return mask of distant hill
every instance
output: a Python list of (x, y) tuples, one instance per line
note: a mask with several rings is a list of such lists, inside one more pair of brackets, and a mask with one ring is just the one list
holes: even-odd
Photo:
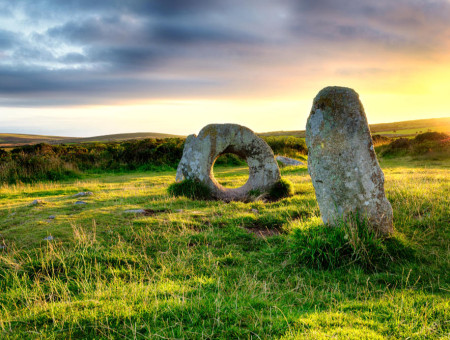
[(149, 133), (143, 132), (133, 133), (115, 134), (96, 136), (92, 137), (76, 138), (66, 138), (60, 141), (56, 141), (56, 143), (74, 143), (97, 142), (105, 142), (118, 141), (131, 140), (151, 138), (156, 138), (160, 139), (167, 138), (184, 138), (185, 136), (169, 134), (148, 132)]
[(32, 144), (42, 143), (44, 142), (49, 143), (57, 141), (62, 141), (72, 137), (52, 136), (41, 135), (23, 134), (0, 133), (0, 146), (5, 147), (11, 146), (12, 147), (21, 145)]
[(72, 137), (50, 136), (37, 135), (19, 134), (0, 133), (0, 147), (12, 147), (29, 144), (46, 143), (52, 144), (73, 143), (100, 142), (108, 142), (115, 141), (132, 140), (150, 138), (163, 138), (178, 137), (183, 138), (184, 136), (160, 133), (147, 132), (149, 133), (143, 132), (139, 133), (115, 134), (90, 137)]
[[(169, 134), (148, 132), (141, 132), (139, 133), (113, 134), (90, 137), (68, 137), (20, 134), (0, 133), (0, 147), (12, 147), (29, 144), (35, 144), (44, 142), (52, 144), (73, 143), (100, 142), (105, 142), (131, 140), (150, 138), (164, 138), (177, 137), (184, 138), (185, 136)], [(412, 136), (417, 134), (429, 131), (434, 131), (450, 133), (450, 117), (446, 118), (441, 118), (427, 119), (377, 124), (370, 124), (371, 133), (389, 137)], [(279, 131), (260, 133), (257, 135), (264, 136), (293, 136), (305, 138), (305, 130), (296, 130), (294, 131)]]
[[(382, 135), (388, 137), (405, 137), (429, 131), (434, 131), (450, 133), (450, 117), (446, 118), (439, 118), (415, 120), (389, 123), (370, 124), (371, 133)], [(261, 136), (292, 136), (304, 138), (305, 136), (305, 130), (296, 130), (294, 131), (276, 131), (272, 132), (258, 133)]]

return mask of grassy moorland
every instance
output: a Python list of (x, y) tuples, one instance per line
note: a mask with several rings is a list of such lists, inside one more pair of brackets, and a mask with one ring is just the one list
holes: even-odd
[[(89, 137), (66, 137), (38, 135), (22, 134), (0, 133), (0, 147), (16, 147), (22, 145), (27, 145), (41, 143), (61, 144), (66, 143), (84, 143), (101, 142), (101, 143), (154, 138), (184, 138), (184, 136), (170, 134), (147, 132), (135, 133), (114, 134)], [(427, 119), (377, 124), (371, 124), (370, 128), (373, 134), (378, 134), (391, 137), (414, 136), (414, 135), (430, 131), (450, 133), (450, 118), (435, 118), (433, 119)], [(300, 138), (305, 138), (305, 130), (298, 131), (278, 131), (261, 133), (257, 134), (264, 137), (287, 136), (292, 136)]]
[[(439, 132), (450, 133), (450, 117), (446, 118), (440, 118), (426, 119), (407, 121), (388, 123), (370, 124), (370, 129), (373, 134), (377, 134), (389, 137), (406, 137), (404, 136), (412, 137), (418, 134), (429, 132)], [(278, 131), (262, 133), (259, 135), (264, 136), (293, 136), (301, 138), (305, 137), (305, 130), (300, 130), (298, 131)]]
[[(175, 169), (182, 155), (185, 140), (180, 138), (166, 138), (162, 139), (148, 139), (117, 142), (52, 145), (43, 143), (20, 146), (7, 151), (0, 148), (0, 183), (32, 182), (46, 180), (60, 180), (79, 177), (84, 173), (91, 172), (103, 173), (108, 171), (115, 172), (137, 170), (149, 170), (160, 171), (166, 169)], [(307, 152), (305, 141), (299, 138), (284, 137), (266, 137), (267, 141), (275, 153), (293, 157), (303, 158)], [(227, 155), (218, 160), (217, 163), (238, 165), (246, 164), (233, 155)]]
[(52, 136), (40, 135), (22, 134), (0, 133), (0, 147), (14, 147), (22, 145), (27, 145), (41, 143), (50, 143), (54, 144), (71, 143), (82, 143), (103, 142), (107, 142), (131, 140), (135, 140), (149, 138), (180, 138), (184, 136), (170, 134), (147, 132), (140, 133), (129, 133), (117, 134), (103, 135), (91, 137), (70, 137)]
[[(0, 192), (0, 339), (44, 338), (57, 339), (84, 338), (108, 339), (237, 338), (323, 339), (334, 338), (359, 339), (444, 339), (450, 336), (450, 161), (446, 160), (414, 160), (410, 157), (386, 159), (381, 162), (386, 178), (386, 192), (394, 210), (395, 236), (385, 242), (387, 256), (378, 257), (364, 252), (366, 243), (351, 233), (340, 234), (321, 225), (317, 203), (306, 167), (284, 168), (281, 174), (295, 184), (295, 196), (275, 202), (228, 203), (169, 197), (165, 188), (174, 181), (175, 172), (136, 171), (131, 173), (83, 175), (80, 179), (29, 184), (3, 184)], [(215, 168), (216, 175), (225, 186), (240, 186), (246, 181), (246, 167)], [(94, 195), (77, 198), (71, 196), (82, 191), (92, 191)], [(125, 209), (147, 209), (145, 214), (128, 214)], [(34, 199), (42, 199), (41, 204), (29, 205)], [(88, 204), (74, 204), (81, 199)]]
[(22, 134), (4, 133), (0, 133), (0, 147), (13, 147), (18, 145), (33, 144), (47, 142), (47, 143), (57, 141), (63, 141), (68, 137), (54, 136), (42, 135)]

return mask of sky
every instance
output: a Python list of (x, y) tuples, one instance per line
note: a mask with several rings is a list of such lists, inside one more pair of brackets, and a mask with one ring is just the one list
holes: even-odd
[(80, 137), (114, 133), (157, 132), (186, 135), (197, 132), (208, 123), (235, 123), (244, 125), (258, 132), (282, 130), (303, 130), (315, 95), (324, 87), (334, 85), (354, 88), (359, 94), (370, 123), (376, 123), (450, 116), (450, 0), (161, 0), (0, 0), (0, 133), (25, 133)]

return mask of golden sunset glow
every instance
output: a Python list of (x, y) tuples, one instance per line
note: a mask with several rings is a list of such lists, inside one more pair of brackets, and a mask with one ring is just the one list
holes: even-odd
[[(206, 5), (194, 2), (181, 6), (161, 5), (142, 8), (134, 3), (125, 6), (127, 14), (121, 14), (124, 9), (106, 3), (94, 8), (80, 6), (75, 12), (57, 2), (51, 6), (37, 1), (34, 12), (21, 4), (5, 6), (3, 13), (9, 13), (0, 24), (0, 99), (2, 132), (42, 133), (83, 136), (125, 132), (148, 131), (187, 135), (198, 131), (204, 124), (224, 122), (243, 124), (258, 132), (278, 130), (303, 130), (314, 96), (324, 87), (334, 85), (350, 87), (359, 92), (370, 123), (388, 122), (449, 116), (450, 70), (450, 5), (449, 1), (421, 2), (350, 2), (312, 2), (286, 0), (281, 2), (251, 1), (245, 4), (230, 2), (218, 9), (215, 4)], [(40, 11), (52, 14), (41, 18), (30, 25), (30, 17)]]

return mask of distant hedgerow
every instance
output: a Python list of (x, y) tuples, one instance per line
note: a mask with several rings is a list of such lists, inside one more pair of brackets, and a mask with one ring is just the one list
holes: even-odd
[(414, 139), (401, 138), (396, 139), (389, 144), (377, 147), (377, 152), (380, 156), (389, 158), (390, 157), (410, 156), (423, 158), (431, 155), (432, 156), (434, 155), (446, 158), (450, 156), (450, 135), (438, 132), (425, 132), (427, 133), (418, 134)]

